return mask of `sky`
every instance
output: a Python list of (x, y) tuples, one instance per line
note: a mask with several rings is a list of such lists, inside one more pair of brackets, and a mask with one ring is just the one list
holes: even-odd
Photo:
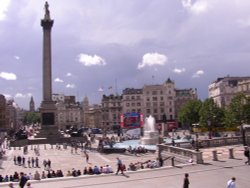
[[(173, 80), (177, 89), (197, 88), (199, 99), (206, 99), (208, 95), (208, 86), (219, 77), (232, 76), (249, 76), (250, 46), (250, 0), (244, 0), (120, 0), (49, 0), (50, 17), (55, 21), (52, 30), (52, 87), (53, 93), (61, 93), (76, 96), (77, 101), (82, 101), (86, 95), (89, 99), (90, 104), (100, 103), (103, 94), (107, 95), (115, 93), (121, 94), (124, 88), (141, 88), (145, 85), (152, 84), (162, 84), (169, 78)], [(9, 99), (13, 99), (20, 108), (29, 109), (29, 102), (32, 95), (37, 109), (40, 105), (42, 100), (42, 40), (43, 35), (40, 23), (44, 16), (44, 0), (0, 0), (0, 93)]]

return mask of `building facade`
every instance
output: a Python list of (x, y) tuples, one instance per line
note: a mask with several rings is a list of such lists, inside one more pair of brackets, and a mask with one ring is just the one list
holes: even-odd
[(242, 92), (245, 94), (249, 94), (249, 93), (248, 81), (246, 81), (250, 79), (250, 77), (234, 77), (226, 76), (228, 77), (219, 78), (208, 86), (208, 97), (213, 99), (216, 104), (220, 107), (224, 107), (228, 106), (231, 102), (232, 99), (237, 93)]
[(71, 127), (79, 128), (83, 126), (82, 115), (82, 108), (79, 102), (76, 102), (74, 96), (65, 96), (62, 94), (53, 94), (52, 96), (52, 100), (55, 101), (56, 105), (56, 123), (59, 129), (62, 130), (68, 129)]
[(6, 100), (3, 94), (2, 96), (0, 93), (0, 130), (5, 130), (6, 128)]
[(194, 89), (191, 88), (187, 89), (177, 89), (175, 90), (176, 94), (175, 99), (175, 110), (176, 112), (175, 117), (178, 118), (178, 113), (181, 109), (188, 101), (192, 100), (196, 100), (198, 99), (197, 90), (198, 89)]
[(35, 112), (35, 103), (33, 97), (31, 97), (29, 105), (30, 110), (29, 108), (30, 113), (31, 112)]
[(103, 94), (101, 105), (101, 115), (102, 113), (101, 123), (102, 127), (104, 130), (111, 129), (115, 126), (116, 127), (120, 125), (120, 116), (122, 112), (122, 107), (121, 103), (122, 101), (122, 96), (118, 95), (114, 95), (112, 94), (108, 96), (104, 95)]

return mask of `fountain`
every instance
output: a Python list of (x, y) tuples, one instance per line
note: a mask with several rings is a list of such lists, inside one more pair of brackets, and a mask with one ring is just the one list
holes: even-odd
[(155, 118), (150, 115), (150, 116), (145, 119), (144, 129), (144, 133), (140, 140), (140, 144), (145, 145), (154, 145), (158, 144), (159, 140), (159, 134), (157, 130), (155, 128)]

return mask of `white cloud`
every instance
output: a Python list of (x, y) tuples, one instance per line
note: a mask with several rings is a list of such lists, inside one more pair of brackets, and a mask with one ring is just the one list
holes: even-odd
[(71, 74), (70, 72), (65, 75), (68, 77), (72, 76), (72, 72)]
[(198, 0), (193, 3), (192, 4), (192, 0), (182, 0), (182, 3), (183, 7), (184, 7), (190, 11), (195, 14), (199, 14), (204, 12), (207, 11), (208, 7), (208, 5), (207, 1), (203, 0)]
[(148, 53), (144, 54), (142, 58), (142, 62), (139, 63), (137, 67), (139, 69), (141, 69), (145, 67), (146, 66), (161, 65), (161, 66), (165, 65), (168, 59), (167, 56), (163, 55), (164, 54), (154, 53)]
[(0, 75), (1, 78), (8, 80), (16, 80), (17, 78), (15, 74), (13, 73), (1, 72)]
[(101, 86), (98, 90), (99, 92), (103, 92), (104, 90)]
[(180, 68), (182, 69), (175, 68), (173, 71), (174, 73), (181, 74), (186, 71), (185, 68)]
[(67, 83), (66, 88), (75, 88), (75, 85), (73, 84), (68, 84)]
[(0, 8), (0, 21), (1, 21), (5, 20), (6, 16), (6, 12), (8, 11), (8, 7), (10, 3), (10, 0), (1, 0), (0, 3), (1, 3)]
[(19, 56), (15, 56), (13, 57), (17, 60), (20, 60), (20, 57)]
[(32, 96), (32, 94), (30, 93), (24, 94), (20, 93), (16, 93), (15, 98), (28, 98)]
[(14, 98), (9, 94), (3, 94), (7, 100), (12, 99)]
[(101, 65), (103, 66), (106, 65), (105, 59), (104, 59), (101, 57), (96, 55), (92, 56), (87, 54), (82, 54), (82, 53), (78, 55), (78, 61), (85, 66)]
[(194, 78), (198, 78), (205, 73), (204, 72), (203, 70), (198, 70), (195, 74), (194, 73), (192, 77)]
[(58, 82), (63, 83), (64, 81), (63, 80), (59, 78), (55, 78), (54, 81), (54, 82)]

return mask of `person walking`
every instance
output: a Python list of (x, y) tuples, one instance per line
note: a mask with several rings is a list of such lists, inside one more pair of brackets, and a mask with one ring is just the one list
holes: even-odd
[(233, 177), (227, 182), (227, 188), (236, 188), (236, 184), (235, 183), (236, 179), (237, 178)]
[(84, 152), (86, 160), (86, 163), (89, 163), (89, 156), (86, 150)]
[(244, 163), (250, 165), (250, 154), (248, 146), (244, 146), (244, 155), (247, 159), (248, 160)]
[(189, 174), (187, 173), (185, 173), (184, 177), (183, 188), (189, 188), (189, 183), (190, 185), (189, 178)]
[(124, 169), (123, 170), (123, 165), (121, 160), (118, 156), (117, 158), (117, 170), (116, 175), (118, 175), (118, 172), (121, 171), (121, 174), (124, 175), (123, 171)]
[(20, 174), (20, 179), (19, 184), (20, 188), (24, 188), (25, 185), (28, 180), (22, 171)]

